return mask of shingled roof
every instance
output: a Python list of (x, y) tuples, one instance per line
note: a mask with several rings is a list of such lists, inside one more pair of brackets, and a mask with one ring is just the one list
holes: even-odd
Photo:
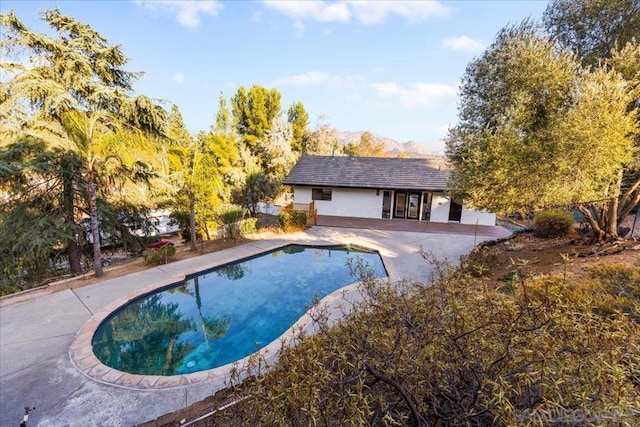
[(450, 170), (431, 167), (429, 159), (411, 158), (340, 157), (326, 156), (302, 156), (284, 181), (285, 185), (312, 186), (342, 188), (364, 188), (421, 190), (442, 191), (446, 189)]

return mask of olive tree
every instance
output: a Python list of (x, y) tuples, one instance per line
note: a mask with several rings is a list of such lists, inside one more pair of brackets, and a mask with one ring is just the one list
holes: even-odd
[(453, 195), (462, 199), (469, 205), (501, 213), (524, 212), (557, 205), (574, 205), (586, 215), (598, 239), (617, 236), (617, 208), (604, 216), (592, 206), (620, 199), (622, 173), (638, 158), (633, 136), (638, 132), (634, 112), (628, 108), (632, 100), (627, 81), (614, 70), (603, 68), (584, 68), (569, 52), (561, 50), (553, 41), (539, 34), (531, 22), (526, 21), (521, 24), (503, 29), (481, 56), (468, 65), (461, 86), (458, 124), (451, 128), (447, 140), (447, 156), (454, 168), (450, 185)]

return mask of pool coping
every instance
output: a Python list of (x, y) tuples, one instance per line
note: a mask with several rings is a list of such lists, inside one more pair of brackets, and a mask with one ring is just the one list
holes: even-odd
[[(316, 311), (324, 308), (331, 309), (340, 309), (343, 316), (345, 311), (341, 303), (354, 304), (354, 300), (348, 300), (349, 295), (358, 298), (360, 282), (349, 284), (334, 291), (323, 298), (318, 303), (299, 318), (296, 322), (277, 338), (257, 351), (237, 361), (207, 370), (186, 374), (170, 376), (131, 374), (104, 365), (95, 355), (92, 348), (92, 339), (97, 329), (106, 318), (125, 305), (142, 296), (185, 280), (188, 276), (207, 270), (199, 269), (195, 271), (185, 271), (181, 275), (153, 283), (117, 299), (95, 313), (77, 332), (69, 349), (69, 357), (73, 365), (84, 375), (90, 379), (100, 383), (133, 390), (157, 390), (181, 388), (211, 380), (229, 380), (233, 371), (241, 370), (257, 357), (270, 365), (276, 361), (279, 351), (286, 346), (293, 345), (301, 332), (308, 333), (315, 333), (313, 315)], [(293, 244), (284, 242), (274, 242), (271, 248), (257, 248), (242, 258), (232, 257), (222, 258), (211, 264), (207, 269), (213, 269), (238, 260), (257, 256)], [(354, 247), (377, 251), (387, 273), (385, 280), (394, 280), (398, 277), (392, 263), (383, 254), (381, 248), (365, 246), (359, 243), (343, 243), (339, 245), (350, 245)], [(336, 247), (336, 241), (317, 241), (312, 244), (298, 243), (303, 246), (324, 247)]]

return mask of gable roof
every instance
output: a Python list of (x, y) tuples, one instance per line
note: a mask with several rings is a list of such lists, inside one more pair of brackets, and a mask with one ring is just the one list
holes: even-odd
[(283, 184), (288, 185), (351, 188), (397, 189), (446, 191), (450, 170), (431, 167), (429, 159), (411, 158), (340, 157), (326, 156), (302, 156), (285, 179)]

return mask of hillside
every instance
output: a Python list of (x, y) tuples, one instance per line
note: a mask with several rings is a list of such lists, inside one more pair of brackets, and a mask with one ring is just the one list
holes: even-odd
[[(431, 151), (415, 141), (399, 142), (393, 139), (380, 136), (372, 133), (375, 142), (384, 144), (385, 149), (390, 155), (394, 157), (401, 153), (411, 158), (441, 158), (443, 157)], [(335, 131), (339, 146), (343, 146), (351, 142), (359, 142), (362, 134), (364, 134), (364, 131), (352, 132), (354, 131)]]

